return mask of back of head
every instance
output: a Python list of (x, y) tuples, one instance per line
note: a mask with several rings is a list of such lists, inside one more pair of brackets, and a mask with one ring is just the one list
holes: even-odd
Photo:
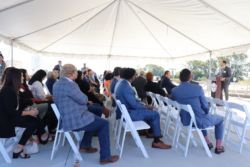
[(114, 71), (113, 73), (115, 77), (119, 76), (120, 74), (121, 67), (116, 67), (115, 66)]
[(136, 72), (135, 69), (131, 68), (128, 68), (123, 71), (123, 75), (124, 79), (128, 80), (133, 78)]
[(21, 87), (21, 70), (20, 70), (16, 68), (12, 68), (8, 69), (8, 70), (5, 75), (4, 84), (3, 82), (2, 88), (7, 87), (8, 87), (14, 90), (17, 95), (19, 94), (19, 91)]
[(191, 75), (191, 71), (188, 69), (183, 69), (180, 73), (180, 78), (181, 82), (186, 82), (190, 80)]
[[(77, 73), (78, 73), (77, 80), (81, 80), (82, 73), (83, 72), (78, 70)], [(86, 74), (86, 73), (85, 72), (85, 74)]]
[(43, 85), (42, 80), (46, 75), (46, 72), (45, 71), (40, 69), (40, 70), (37, 71), (31, 78), (29, 82), (29, 85), (31, 85), (35, 82), (38, 81), (42, 83)]
[(105, 80), (107, 81), (112, 79), (113, 78), (113, 74), (112, 73), (108, 73), (107, 75), (106, 73)]
[(7, 67), (4, 71), (2, 76), (1, 79), (1, 84), (3, 84), (6, 76), (9, 70), (14, 68), (15, 70), (15, 67)]
[(152, 81), (154, 76), (152, 72), (148, 72), (147, 74), (146, 72), (146, 80), (151, 81)]
[(128, 69), (126, 68), (121, 68), (120, 71), (120, 78), (124, 78), (123, 74), (125, 69)]
[(73, 73), (77, 71), (76, 67), (72, 64), (66, 64), (62, 66), (62, 70), (60, 71), (60, 75), (61, 77), (65, 77), (69, 78)]
[(53, 74), (53, 73), (54, 72), (50, 71), (48, 72), (47, 73), (47, 78), (49, 79), (53, 79), (51, 78)]
[(168, 74), (170, 71), (166, 70), (164, 74), (164, 76)]
[(144, 71), (140, 71), (140, 76), (144, 77), (143, 76), (145, 75)]

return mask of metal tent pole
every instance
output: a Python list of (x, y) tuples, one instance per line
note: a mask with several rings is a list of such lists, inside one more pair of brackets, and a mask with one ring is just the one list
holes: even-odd
[(13, 67), (13, 39), (11, 42), (11, 67)]
[(209, 71), (209, 77), (211, 77), (211, 62), (212, 50), (210, 53), (210, 58)]

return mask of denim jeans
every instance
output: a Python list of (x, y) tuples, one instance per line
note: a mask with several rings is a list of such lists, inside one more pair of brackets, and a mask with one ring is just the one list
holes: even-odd
[(130, 116), (133, 122), (134, 121), (139, 121), (143, 120), (147, 122), (150, 126), (152, 129), (153, 127), (154, 135), (155, 137), (159, 137), (161, 135), (160, 122), (160, 117), (158, 112), (153, 110), (131, 110), (131, 112), (129, 112)]
[(81, 142), (81, 146), (84, 147), (90, 147), (91, 145), (93, 134), (94, 132), (98, 132), (98, 136), (100, 147), (100, 160), (103, 161), (108, 159), (111, 157), (110, 144), (110, 137), (109, 122), (106, 120), (99, 117), (95, 115), (95, 119), (93, 122), (86, 126), (79, 129), (73, 131), (85, 131), (83, 138)]
[(94, 114), (99, 117), (103, 116), (102, 115), (103, 110), (101, 106), (99, 104), (93, 103), (93, 105), (87, 105), (88, 109), (88, 111)]
[[(222, 140), (223, 136), (223, 130), (224, 126), (223, 122), (223, 118), (218, 116), (213, 116), (214, 120), (213, 118), (213, 121), (212, 121), (210, 126), (215, 126), (215, 136), (216, 140)], [(206, 130), (202, 130), (203, 135), (206, 136), (207, 136), (207, 132)]]

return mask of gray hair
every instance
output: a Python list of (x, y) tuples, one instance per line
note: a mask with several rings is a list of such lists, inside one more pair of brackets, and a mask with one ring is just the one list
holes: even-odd
[(47, 74), (47, 78), (52, 78), (50, 77), (54, 74), (53, 73), (52, 71), (48, 71)]
[(140, 76), (144, 76), (145, 75), (144, 71), (141, 71), (140, 74)]

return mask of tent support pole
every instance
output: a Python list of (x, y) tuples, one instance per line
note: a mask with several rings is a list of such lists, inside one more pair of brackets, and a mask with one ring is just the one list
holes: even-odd
[(13, 39), (11, 42), (11, 67), (13, 67)]
[(0, 10), (0, 14), (2, 12), (5, 12), (6, 11), (17, 7), (28, 3), (33, 1), (35, 0), (27, 0), (29, 1), (22, 2), (12, 6), (8, 7), (4, 9)]
[(157, 20), (164, 24), (175, 31), (182, 35), (188, 39), (192, 41), (203, 48), (209, 51), (211, 51), (211, 50), (202, 45), (189, 37), (179, 31), (174, 28), (170, 26), (166, 23), (150, 13), (140, 7), (136, 5), (130, 1), (127, 1), (130, 3), (146, 13)]
[(128, 3), (129, 2), (125, 1), (126, 3), (133, 12), (137, 17), (143, 25), (151, 35), (156, 41), (163, 49), (172, 59), (173, 57), (171, 55), (159, 41), (153, 34), (149, 29), (138, 15), (132, 8)]
[(211, 60), (212, 52), (211, 50), (210, 54), (210, 58), (209, 69), (209, 77), (211, 77), (211, 62), (212, 58)]
[[(117, 24), (118, 16), (120, 5), (121, 0), (119, 0), (117, 11), (116, 16), (115, 25), (114, 23), (114, 28), (113, 32), (112, 37), (110, 48), (109, 55), (108, 54), (107, 64), (108, 62), (109, 60), (109, 71), (110, 69), (110, 59), (112, 51), (113, 44), (115, 32), (116, 32), (116, 28)], [(107, 69), (107, 66), (106, 67)]]

